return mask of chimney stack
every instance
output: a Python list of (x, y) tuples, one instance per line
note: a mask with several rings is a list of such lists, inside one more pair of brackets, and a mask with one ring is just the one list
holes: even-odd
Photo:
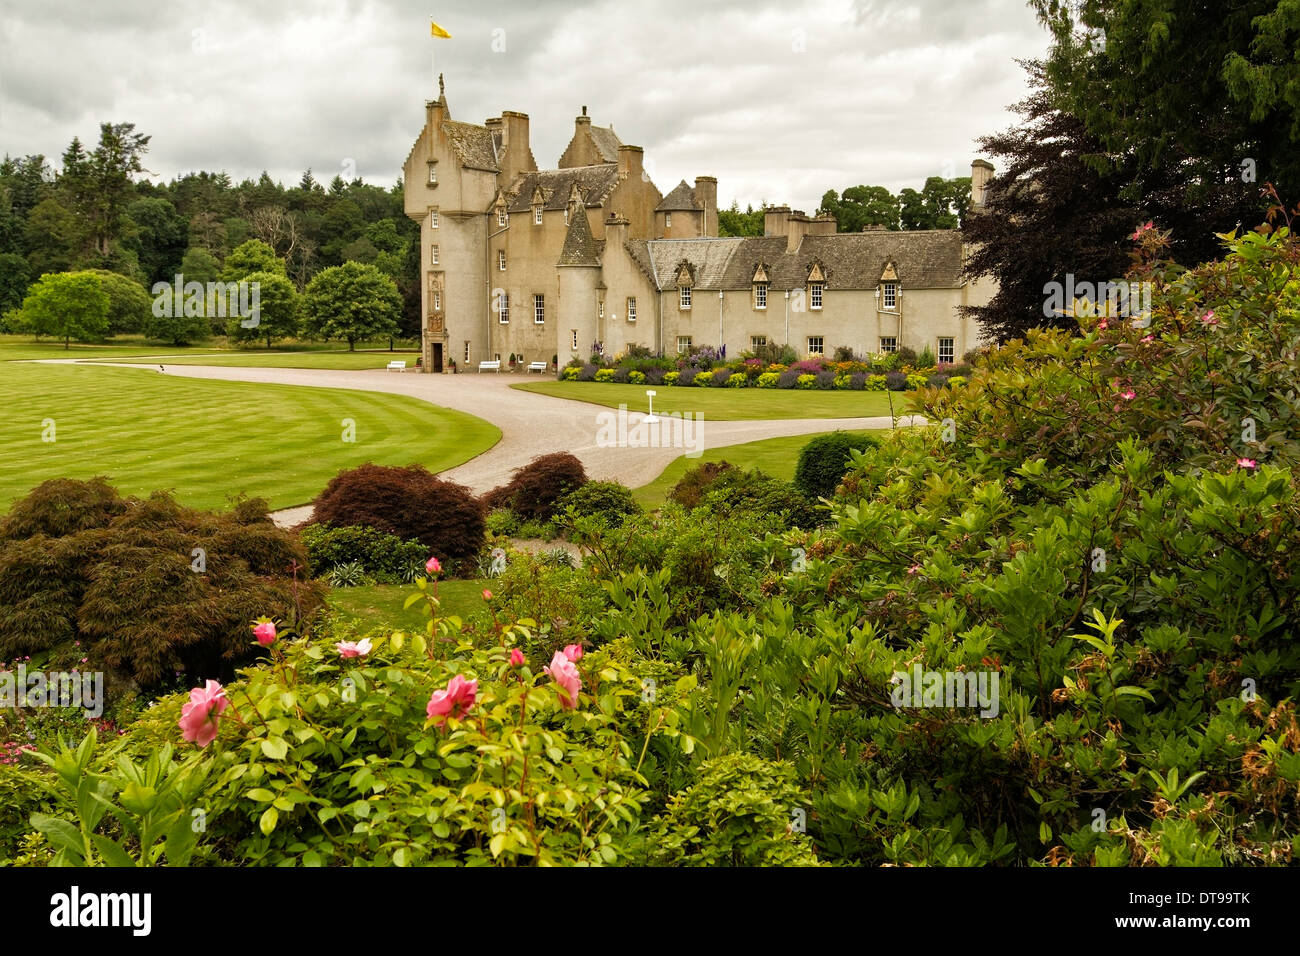
[(971, 210), (983, 209), (986, 203), (987, 197), (988, 182), (992, 178), (994, 171), (992, 164), (982, 159), (975, 159), (971, 165)]
[(618, 151), (618, 170), (620, 179), (629, 179), (635, 176), (640, 178), (643, 174), (643, 151), (642, 147), (630, 145), (620, 145)]
[(499, 163), (504, 179), (508, 182), (521, 172), (537, 170), (536, 164), (531, 152), (529, 140), (529, 117), (525, 113), (513, 111), (503, 111), (501, 116), (503, 157)]
[(702, 220), (702, 236), (709, 237), (718, 237), (717, 180), (715, 176), (698, 176), (695, 180), (694, 194), (697, 201), (701, 203), (703, 215)]
[(789, 227), (790, 208), (786, 206), (769, 206), (764, 209), (764, 235), (769, 237), (784, 236), (788, 235)]

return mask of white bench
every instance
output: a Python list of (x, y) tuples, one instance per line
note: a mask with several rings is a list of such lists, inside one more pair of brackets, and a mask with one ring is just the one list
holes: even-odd
[(478, 368), (478, 372), (489, 371), (500, 371), (501, 365), (500, 360), (486, 360), (480, 362)]
[(388, 363), (387, 368), (388, 371), (393, 371), (404, 372), (406, 368), (406, 362), (403, 360), (393, 360)]
[(548, 363), (541, 361), (536, 361), (528, 364), (527, 371), (530, 373), (534, 371), (541, 373), (545, 373), (548, 368)]

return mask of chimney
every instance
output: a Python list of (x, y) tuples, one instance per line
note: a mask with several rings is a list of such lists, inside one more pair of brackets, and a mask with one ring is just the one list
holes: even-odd
[(697, 201), (701, 203), (703, 212), (702, 223), (702, 236), (709, 237), (718, 237), (717, 180), (715, 176), (698, 176), (695, 180), (694, 194)]
[(620, 145), (618, 152), (618, 170), (620, 179), (629, 179), (635, 176), (640, 178), (643, 174), (643, 147), (628, 145)]
[(764, 209), (764, 235), (769, 237), (786, 236), (789, 232), (789, 218), (791, 213), (788, 206), (771, 206)]
[(615, 247), (621, 248), (627, 240), (628, 234), (629, 220), (616, 213), (611, 213), (604, 223), (606, 248)]
[(837, 221), (835, 217), (829, 213), (825, 213), (811, 220), (808, 227), (808, 234), (813, 235), (834, 235), (837, 230)]
[(520, 172), (537, 170), (531, 151), (529, 141), (529, 118), (527, 114), (514, 111), (503, 111), (501, 118), (503, 155), (499, 164), (507, 182)]
[(994, 171), (992, 164), (982, 159), (975, 159), (971, 165), (971, 210), (984, 209), (987, 198), (988, 181), (992, 178)]

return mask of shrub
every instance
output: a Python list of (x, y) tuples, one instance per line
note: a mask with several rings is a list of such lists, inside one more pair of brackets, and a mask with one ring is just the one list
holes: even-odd
[(948, 385), (951, 387), (959, 387), (965, 385), (968, 380), (966, 377), (959, 375), (953, 375), (948, 378)]
[(362, 574), (379, 583), (395, 584), (409, 581), (422, 572), (430, 551), (418, 540), (406, 541), (372, 527), (362, 526), (333, 527), (313, 523), (301, 529), (300, 538), (306, 551), (312, 575), (323, 578), (333, 569), (354, 563)]
[(582, 366), (577, 375), (577, 380), (583, 382), (591, 382), (596, 380), (597, 375), (600, 370), (595, 364), (587, 363)]
[(877, 442), (869, 436), (857, 435), (842, 431), (836, 431), (813, 438), (800, 451), (792, 483), (809, 499), (831, 498), (851, 463), (851, 450), (863, 451), (876, 446)]
[(678, 381), (680, 385), (690, 374), (692, 380), (688, 383), (699, 387), (707, 387), (713, 385), (715, 373), (712, 371), (706, 371), (692, 372), (688, 371), (683, 373), (683, 379)]
[(690, 368), (686, 368), (678, 372), (674, 383), (678, 386), (687, 387), (694, 386), (699, 373), (698, 369)]
[(703, 462), (688, 469), (667, 496), (668, 500), (678, 503), (689, 510), (699, 506), (704, 494), (712, 483), (716, 481), (721, 474), (733, 468), (727, 460), (717, 462)]
[[(192, 676), (226, 676), (256, 656), (248, 624), (263, 614), (298, 627), (310, 619), (321, 606), (321, 588), (304, 577), (308, 557), (293, 533), (275, 527), (262, 500), (242, 501), (229, 512), (216, 514), (180, 507), (166, 494), (123, 500), (102, 479), (82, 483), (61, 479), (43, 484), (17, 503), (0, 525), (0, 654), (7, 658), (47, 651), (62, 643), (79, 639), (94, 666), (111, 668), (110, 680), (124, 677), (151, 688), (180, 671)], [(66, 492), (71, 508), (58, 500)]]
[(908, 387), (908, 376), (904, 373), (900, 371), (890, 371), (884, 376), (886, 388), (891, 391), (905, 391)]
[[(863, 386), (865, 390), (874, 391), (885, 391), (887, 388), (887, 375), (879, 374), (874, 374), (865, 377), (864, 385)], [(903, 380), (905, 384), (905, 376)]]
[(822, 390), (830, 390), (835, 388), (837, 376), (834, 372), (829, 370), (817, 373), (814, 377), (815, 387)]
[(514, 536), (519, 526), (519, 517), (507, 508), (494, 508), (487, 513), (485, 521), (485, 527), (487, 535), (492, 537), (503, 536)]
[(791, 483), (770, 476), (756, 469), (749, 470), (733, 468), (718, 475), (704, 490), (698, 507), (710, 510), (723, 518), (750, 518), (780, 529), (793, 527), (812, 528), (817, 526), (820, 517), (814, 504)]
[(927, 343), (912, 364), (915, 368), (930, 368), (934, 366), (936, 361), (933, 352)]
[(570, 492), (557, 504), (557, 511), (562, 513), (570, 509), (578, 516), (599, 518), (612, 525), (620, 525), (628, 515), (640, 513), (642, 509), (629, 488), (615, 481), (589, 481)]
[(461, 562), (476, 555), (484, 540), (484, 508), (465, 486), (438, 479), (421, 466), (391, 467), (368, 463), (357, 468), (340, 471), (315, 499), (313, 522), (334, 527), (367, 526), (395, 536), (405, 541), (417, 540), (442, 561)]
[(795, 388), (801, 377), (801, 373), (796, 369), (788, 369), (779, 373), (778, 384), (778, 388), (787, 389)]
[(594, 378), (595, 382), (611, 382), (615, 379), (616, 370), (609, 368), (602, 368), (596, 371)]
[(680, 372), (676, 371), (669, 371), (663, 374), (662, 383), (667, 386), (672, 386), (676, 385), (680, 376)]
[(906, 386), (908, 390), (915, 390), (924, 387), (927, 383), (929, 376), (923, 373), (917, 372), (913, 372), (906, 375)]
[(947, 385), (949, 381), (949, 376), (942, 374), (933, 374), (926, 377), (925, 383), (927, 387), (943, 387)]
[(725, 387), (733, 376), (733, 370), (724, 367), (715, 369), (712, 374), (712, 380), (711, 384), (715, 387)]
[(483, 499), (489, 508), (507, 507), (525, 520), (548, 521), (556, 514), (558, 503), (565, 495), (587, 482), (587, 476), (580, 460), (565, 451), (537, 457), (514, 473), (510, 482), (488, 493)]
[(568, 366), (561, 370), (561, 379), (567, 381), (577, 381), (582, 370), (578, 367)]
[(834, 347), (832, 355), (832, 360), (836, 362), (852, 362), (855, 358), (853, 351), (850, 347), (842, 345)]
[(727, 378), (726, 387), (731, 388), (740, 388), (748, 386), (750, 382), (750, 378), (744, 373), (734, 373)]
[(916, 366), (918, 359), (916, 351), (908, 346), (900, 346), (894, 354), (897, 356), (897, 361), (900, 365), (907, 366)]
[[(627, 376), (627, 381), (632, 384), (637, 385), (647, 384), (647, 373), (637, 370), (631, 370)], [(660, 372), (660, 380), (662, 377), (662, 370), (653, 370)]]
[(813, 374), (798, 374), (796, 380), (796, 388), (801, 389), (810, 390), (818, 385), (818, 376)]
[(764, 372), (757, 377), (756, 382), (757, 387), (762, 388), (777, 388), (780, 381), (781, 374), (772, 372)]

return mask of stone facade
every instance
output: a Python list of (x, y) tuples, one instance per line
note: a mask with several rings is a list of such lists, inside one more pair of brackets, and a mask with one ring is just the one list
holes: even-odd
[[(733, 357), (761, 342), (791, 344), (803, 357), (847, 345), (859, 353), (929, 346), (939, 359), (957, 358), (978, 344), (978, 327), (958, 314), (958, 306), (985, 304), (994, 293), (990, 283), (965, 283), (960, 275), (966, 250), (959, 231), (835, 233), (835, 219), (778, 206), (766, 209), (764, 238), (718, 238), (717, 180), (703, 175), (662, 195), (644, 171), (641, 148), (622, 143), (612, 127), (593, 126), (584, 106), (556, 169), (539, 170), (530, 149), (528, 115), (507, 111), (480, 126), (453, 121), (443, 91), (426, 105), (426, 124), (404, 164), (406, 213), (421, 223), (425, 371), (444, 370), (453, 359), (465, 371), (488, 359), (564, 364), (575, 356), (586, 358), (598, 341), (609, 356), (636, 344), (673, 354), (683, 346), (724, 345)], [(972, 208), (981, 208), (992, 166), (980, 159), (972, 165)]]

